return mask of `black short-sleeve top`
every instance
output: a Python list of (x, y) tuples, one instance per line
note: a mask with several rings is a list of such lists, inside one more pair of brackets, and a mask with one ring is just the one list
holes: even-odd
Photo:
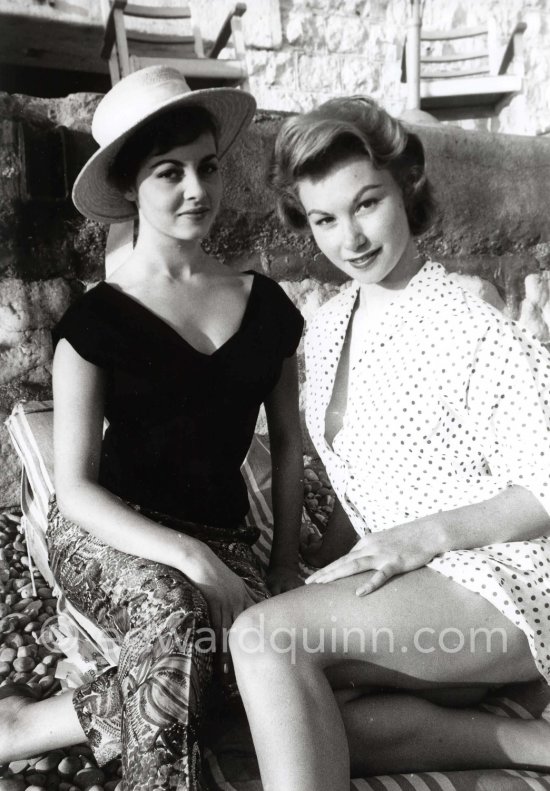
[(250, 446), (260, 406), (278, 381), (284, 358), (294, 355), (303, 329), (303, 317), (277, 283), (256, 272), (241, 325), (234, 335), (212, 354), (202, 354), (182, 338), (171, 326), (136, 300), (106, 282), (101, 282), (72, 304), (52, 332), (54, 344), (65, 337), (78, 354), (107, 373), (105, 415), (109, 423), (103, 442), (99, 483), (120, 497), (139, 505), (188, 520), (216, 526), (234, 526), (242, 522), (249, 508), (246, 486), (239, 470)]

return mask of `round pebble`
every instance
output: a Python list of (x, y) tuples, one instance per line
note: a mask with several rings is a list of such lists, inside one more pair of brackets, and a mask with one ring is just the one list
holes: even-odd
[(74, 775), (73, 780), (76, 785), (84, 791), (95, 785), (103, 785), (105, 778), (104, 773), (99, 769), (89, 767), (91, 768), (84, 768), (80, 770)]
[(0, 791), (25, 791), (25, 781), (20, 778), (12, 777), (10, 778), (6, 778), (0, 779)]
[(40, 688), (44, 692), (48, 690), (52, 687), (55, 682), (55, 677), (52, 675), (47, 675), (42, 677), (38, 679), (38, 684)]
[(13, 668), (17, 671), (22, 672), (26, 672), (33, 669), (35, 666), (35, 660), (30, 656), (17, 657), (13, 662)]
[[(26, 605), (25, 603), (24, 612), (32, 616), (38, 614), (42, 608), (43, 604), (41, 600), (34, 600)], [(21, 603), (24, 604), (24, 602)]]
[(37, 786), (40, 787), (45, 785), (47, 781), (47, 777), (44, 773), (30, 772), (32, 773), (27, 773), (25, 778), (27, 783), (29, 783), (33, 786)]
[(30, 680), (30, 673), (28, 672), (15, 672), (13, 676), (12, 677), (12, 681), (15, 683), (25, 683)]
[(49, 753), (37, 762), (34, 767), (37, 771), (46, 772), (56, 769), (63, 758), (64, 757), (62, 752), (57, 750)]
[(62, 759), (57, 768), (60, 774), (65, 777), (71, 777), (82, 768), (82, 764), (80, 760), (77, 756), (67, 756)]
[(5, 647), (0, 650), (0, 662), (6, 662), (11, 663), (17, 656), (17, 649), (10, 647)]
[(10, 647), (17, 648), (16, 649), (25, 644), (24, 637), (20, 634), (16, 633), (8, 635), (4, 641), (5, 645)]

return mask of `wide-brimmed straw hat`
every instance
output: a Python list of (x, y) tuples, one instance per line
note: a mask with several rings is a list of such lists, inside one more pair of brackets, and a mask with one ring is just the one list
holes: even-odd
[(205, 108), (212, 117), (217, 129), (217, 150), (220, 158), (226, 154), (252, 119), (256, 106), (255, 100), (249, 93), (233, 88), (214, 88), (192, 91), (181, 73), (176, 69), (164, 66), (154, 66), (134, 72), (120, 81), (106, 94), (97, 107), (92, 124), (92, 135), (101, 147), (83, 167), (74, 184), (72, 196), (76, 208), (86, 217), (105, 223), (123, 222), (137, 216), (136, 205), (125, 198), (122, 192), (108, 177), (110, 168), (121, 148), (138, 128), (153, 117), (166, 111), (185, 106)]

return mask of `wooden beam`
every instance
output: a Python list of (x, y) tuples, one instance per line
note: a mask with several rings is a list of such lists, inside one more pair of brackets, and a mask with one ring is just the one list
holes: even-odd
[(61, 20), (20, 14), (0, 13), (0, 37), (2, 44), (0, 48), (0, 63), (18, 65), (104, 74), (108, 72), (108, 64), (100, 58), (103, 36), (103, 26), (99, 23), (83, 23), (80, 19), (68, 20), (66, 16)]

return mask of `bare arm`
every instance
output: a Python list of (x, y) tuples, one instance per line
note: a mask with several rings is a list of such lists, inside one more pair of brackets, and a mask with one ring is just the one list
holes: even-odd
[(370, 580), (357, 589), (358, 595), (369, 593), (378, 588), (394, 576), (424, 566), (437, 555), (456, 549), (468, 549), (503, 542), (523, 541), (547, 535), (550, 531), (550, 519), (545, 509), (531, 492), (519, 486), (511, 486), (486, 501), (431, 515), (363, 537), (348, 554), (307, 578), (309, 582), (325, 582), (369, 570), (375, 571)]
[(503, 490), (490, 499), (438, 514), (431, 518), (431, 540), (438, 550), (435, 554), (454, 549), (466, 549), (498, 543), (529, 540), (550, 534), (550, 518), (544, 507), (531, 492), (520, 486), (514, 485)]
[(296, 359), (294, 355), (284, 361), (280, 378), (265, 404), (270, 440), (272, 463), (272, 495), (274, 518), (274, 532), (268, 579), (272, 593), (279, 593), (298, 585), (298, 548), (303, 502), (303, 463), (301, 433), (298, 404), (298, 383)]

